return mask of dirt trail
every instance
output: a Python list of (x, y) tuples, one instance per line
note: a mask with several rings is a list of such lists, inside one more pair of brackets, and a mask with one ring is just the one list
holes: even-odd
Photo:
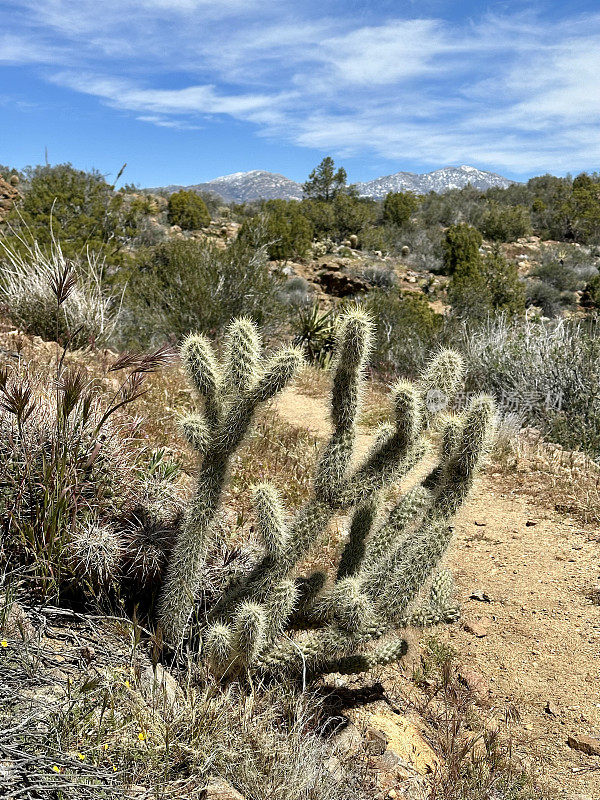
[[(462, 661), (483, 675), (491, 691), (491, 713), (500, 723), (508, 706), (518, 709), (521, 717), (510, 724), (520, 758), (540, 764), (548, 782), (564, 798), (600, 800), (600, 756), (586, 755), (567, 746), (568, 735), (585, 735), (600, 738), (600, 605), (594, 605), (587, 596), (591, 587), (598, 583), (600, 547), (593, 530), (584, 528), (568, 518), (541, 506), (520, 494), (521, 475), (510, 476), (487, 473), (480, 478), (475, 493), (457, 518), (454, 539), (449, 555), (463, 610), (462, 625), (445, 629), (444, 634), (456, 648)], [(297, 394), (292, 388), (281, 395), (276, 405), (279, 414), (290, 424), (307, 428), (317, 436), (326, 436), (329, 430), (326, 400)], [(359, 435), (359, 449), (364, 451), (372, 437), (366, 431)], [(468, 631), (469, 622), (480, 636)], [(475, 594), (490, 599), (470, 599)]]

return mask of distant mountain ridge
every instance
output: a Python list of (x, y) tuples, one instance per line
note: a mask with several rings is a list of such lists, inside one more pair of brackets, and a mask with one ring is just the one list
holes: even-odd
[(495, 173), (484, 171), (468, 165), (463, 165), (458, 167), (446, 167), (427, 173), (421, 174), (406, 172), (400, 172), (387, 176), (377, 178), (368, 182), (356, 184), (360, 195), (376, 198), (383, 198), (388, 192), (406, 191), (410, 190), (418, 194), (425, 194), (431, 191), (441, 193), (454, 189), (460, 189), (470, 184), (475, 188), (483, 191), (495, 187), (506, 188), (515, 182)]
[[(464, 187), (469, 184), (482, 191), (494, 187), (506, 188), (515, 182), (497, 174), (466, 165), (456, 167), (446, 167), (427, 173), (400, 172), (365, 182), (360, 182), (355, 184), (360, 196), (378, 198), (384, 197), (388, 192), (406, 191), (410, 190), (418, 194), (425, 194), (431, 191), (438, 193)], [(172, 185), (160, 188), (170, 193), (183, 189), (195, 191), (204, 191), (219, 195), (225, 202), (242, 202), (260, 199), (302, 199), (302, 184), (294, 181), (281, 174), (260, 170), (253, 170), (219, 177), (207, 182), (188, 186)]]

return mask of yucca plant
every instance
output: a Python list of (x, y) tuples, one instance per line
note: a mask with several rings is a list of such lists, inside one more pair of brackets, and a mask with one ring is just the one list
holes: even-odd
[[(463, 367), (460, 357), (448, 349), (437, 354), (416, 384), (400, 381), (391, 389), (396, 424), (382, 427), (368, 455), (356, 465), (353, 458), (362, 393), (374, 325), (364, 311), (356, 307), (345, 312), (337, 331), (331, 410), (334, 431), (320, 454), (311, 499), (290, 519), (275, 488), (267, 483), (255, 488), (255, 510), (264, 553), (252, 568), (224, 591), (206, 615), (199, 614), (203, 641), (202, 658), (219, 677), (231, 677), (243, 671), (314, 673), (361, 671), (399, 659), (408, 648), (403, 637), (394, 634), (408, 625), (425, 626), (456, 620), (458, 611), (452, 598), (452, 580), (439, 566), (451, 536), (451, 519), (468, 494), (490, 437), (496, 411), (489, 397), (476, 397), (462, 415), (439, 418), (440, 396), (449, 402), (461, 386)], [(192, 384), (203, 403), (203, 411), (184, 419), (183, 431), (201, 459), (196, 492), (174, 546), (158, 606), (163, 634), (172, 645), (180, 645), (185, 638), (203, 578), (203, 565), (233, 457), (247, 432), (258, 406), (290, 382), (303, 360), (297, 349), (284, 348), (265, 361), (258, 331), (248, 319), (234, 321), (228, 331), (224, 358), (219, 361), (205, 336), (188, 336), (180, 352)], [(318, 545), (333, 516), (349, 513), (349, 527), (335, 576), (317, 572), (301, 578), (298, 566)], [(401, 496), (386, 515), (381, 497), (423, 459), (428, 450), (429, 431), (440, 430), (439, 464), (415, 487)]]
[(335, 345), (335, 319), (333, 310), (322, 311), (317, 302), (311, 305), (298, 308), (292, 322), (292, 327), (295, 333), (293, 344), (303, 349), (308, 361), (322, 367), (329, 367)]

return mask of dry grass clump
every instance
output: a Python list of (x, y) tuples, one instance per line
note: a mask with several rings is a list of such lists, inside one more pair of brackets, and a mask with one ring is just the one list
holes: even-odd
[(181, 669), (177, 686), (169, 676), (164, 691), (139, 643), (139, 630), (134, 623), (113, 624), (81, 613), (65, 619), (60, 609), (45, 609), (35, 618), (40, 627), (61, 635), (60, 661), (49, 633), (23, 643), (18, 637), (5, 639), (0, 662), (0, 697), (4, 710), (0, 723), (0, 771), (16, 797), (68, 797), (74, 800), (96, 797), (200, 798), (208, 779), (217, 776), (226, 780), (248, 800), (348, 800), (365, 797), (358, 774), (333, 775), (327, 767), (331, 752), (327, 739), (320, 735), (320, 701), (310, 693), (299, 695), (286, 685), (220, 688), (189, 667)]
[(584, 320), (538, 320), (530, 317), (522, 321), (512, 321), (499, 316), (476, 328), (464, 327), (454, 333), (454, 345), (464, 353), (467, 370), (467, 390), (471, 392), (488, 391), (497, 399), (501, 410), (518, 412), (526, 423), (540, 428), (548, 439), (570, 449), (580, 449), (591, 454), (600, 452), (600, 419), (597, 388), (600, 377), (600, 329), (597, 316)]
[[(107, 342), (117, 328), (120, 311), (120, 299), (107, 291), (103, 277), (106, 268), (101, 257), (89, 251), (75, 262), (66, 260), (59, 242), (53, 241), (49, 252), (42, 250), (36, 241), (32, 242), (18, 236), (14, 245), (7, 239), (0, 239), (0, 262), (2, 266), (2, 279), (0, 283), (0, 295), (13, 322), (27, 332), (48, 340), (67, 342), (75, 348)], [(77, 279), (63, 303), (57, 302), (56, 287), (56, 276), (70, 274)]]

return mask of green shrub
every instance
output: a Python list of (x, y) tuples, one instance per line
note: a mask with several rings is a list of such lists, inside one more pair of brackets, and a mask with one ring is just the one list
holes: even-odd
[(512, 206), (499, 204), (494, 201), (490, 201), (478, 227), (485, 237), (494, 241), (509, 242), (531, 234), (531, 217), (528, 209), (521, 205)]
[(428, 355), (437, 345), (443, 325), (443, 318), (430, 307), (424, 295), (419, 292), (400, 291), (392, 289), (375, 289), (368, 294), (364, 302), (365, 307), (377, 321), (377, 327), (375, 331), (372, 360), (375, 367), (386, 375), (399, 375), (414, 377), (424, 365)]
[(574, 292), (582, 288), (585, 282), (575, 269), (566, 264), (562, 259), (556, 261), (546, 261), (536, 267), (531, 273), (532, 277), (536, 278), (561, 292)]
[(210, 224), (210, 214), (204, 200), (196, 193), (192, 191), (182, 190), (170, 195), (168, 202), (168, 219), (171, 225), (177, 225), (184, 230), (197, 230)]
[(509, 317), (523, 313), (525, 309), (525, 289), (523, 281), (519, 277), (517, 265), (506, 260), (499, 251), (495, 250), (484, 257), (482, 261), (482, 270), (489, 292), (491, 309), (495, 313), (501, 313)]
[(584, 289), (581, 299), (581, 305), (588, 308), (600, 308), (600, 275), (596, 275), (589, 280)]
[(386, 195), (383, 204), (383, 219), (385, 223), (401, 226), (408, 222), (412, 215), (419, 206), (419, 198), (412, 192), (409, 191), (405, 192), (391, 192)]
[(225, 250), (219, 249), (213, 243), (179, 239), (164, 242), (155, 247), (140, 251), (133, 266), (122, 277), (126, 281), (124, 333), (125, 341), (138, 346), (145, 346), (150, 342), (163, 341), (166, 336), (177, 339), (194, 330), (199, 330), (212, 335), (218, 335), (223, 327), (233, 315), (245, 314), (262, 324), (272, 324), (280, 318), (282, 304), (279, 298), (281, 279), (270, 273), (264, 248), (255, 249), (240, 241), (235, 241)]
[(543, 316), (551, 318), (559, 316), (564, 309), (568, 308), (574, 304), (574, 296), (572, 292), (562, 292), (549, 283), (534, 279), (529, 279), (526, 285), (526, 306), (531, 307), (540, 308)]
[(301, 212), (313, 227), (314, 235), (320, 238), (333, 236), (336, 229), (335, 213), (332, 203), (311, 199), (302, 199), (300, 206)]
[(367, 226), (374, 222), (378, 212), (376, 203), (368, 198), (360, 198), (347, 194), (340, 193), (333, 199), (334, 227), (334, 234), (339, 238), (344, 238), (349, 235), (358, 234)]
[(479, 231), (471, 226), (463, 223), (449, 227), (446, 232), (443, 244), (443, 258), (444, 270), (446, 274), (452, 276), (456, 274), (460, 277), (468, 274), (479, 267), (480, 257), (479, 249), (482, 243), (482, 237)]
[(304, 199), (300, 205), (300, 211), (313, 226), (314, 234), (318, 237), (330, 236), (339, 241), (349, 235), (361, 233), (376, 220), (378, 211), (377, 203), (367, 198), (359, 198), (347, 193), (339, 193), (330, 201), (311, 199)]
[(313, 228), (311, 222), (300, 212), (300, 205), (297, 201), (271, 200), (264, 204), (262, 214), (245, 220), (238, 234), (240, 241), (251, 247), (266, 246), (269, 258), (277, 260), (300, 259), (305, 256), (311, 244), (313, 236)]
[[(41, 250), (50, 250), (53, 240), (59, 240), (65, 257), (82, 256), (88, 250), (102, 255), (111, 263), (120, 263), (123, 259), (122, 248), (136, 236), (140, 220), (138, 214), (132, 212), (126, 207), (124, 193), (114, 191), (114, 186), (108, 184), (100, 173), (77, 170), (67, 163), (54, 166), (38, 166), (25, 171), (24, 198), (10, 216), (11, 225), (20, 233), (21, 238), (38, 245)], [(18, 242), (13, 239), (13, 246), (18, 248)]]
[(461, 264), (451, 277), (448, 290), (449, 299), (454, 313), (463, 318), (484, 320), (490, 314), (503, 313), (509, 316), (522, 313), (525, 308), (525, 291), (523, 283), (519, 277), (516, 264), (509, 264), (499, 251), (495, 251), (467, 265)]
[(572, 197), (575, 240), (581, 242), (591, 244), (600, 244), (600, 175), (596, 174), (591, 176), (583, 172), (573, 180)]

